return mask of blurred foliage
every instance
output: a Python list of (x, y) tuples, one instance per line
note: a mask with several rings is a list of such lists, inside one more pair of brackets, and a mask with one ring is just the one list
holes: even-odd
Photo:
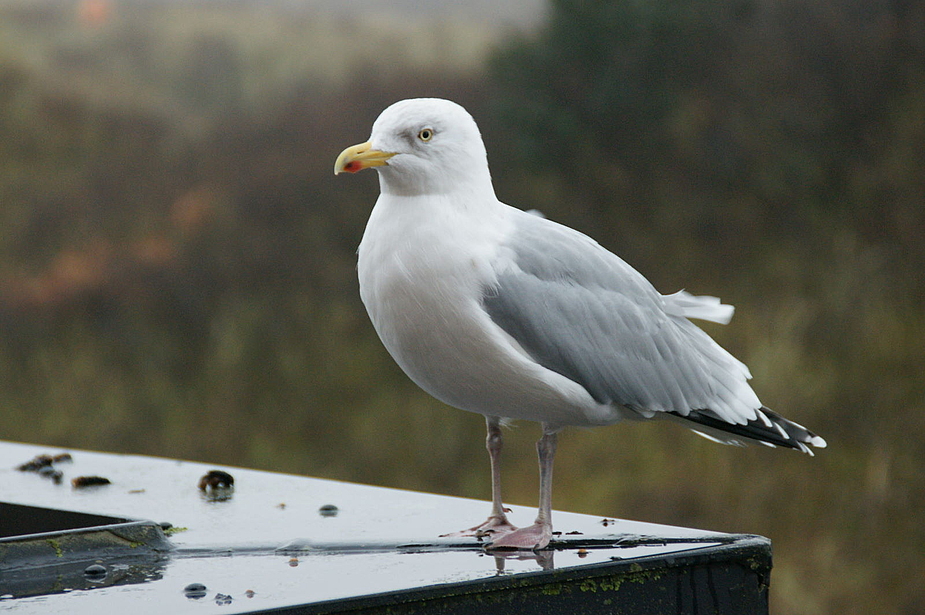
[[(570, 510), (771, 536), (775, 543), (773, 610), (779, 613), (912, 613), (925, 611), (925, 534), (914, 513), (925, 499), (925, 348), (925, 173), (925, 9), (913, 2), (711, 0), (705, 3), (556, 0), (542, 30), (520, 38), (473, 24), (337, 18), (254, 3), (5, 2), (0, 2), (0, 385), (1, 439), (180, 457), (485, 498), (489, 480), (480, 418), (444, 407), (413, 387), (382, 349), (357, 298), (354, 252), (377, 189), (374, 174), (334, 179), (330, 166), (342, 147), (364, 140), (378, 111), (398, 98), (436, 94), (465, 104), (481, 123), (500, 197), (586, 231), (645, 273), (662, 290), (717, 294), (739, 307), (732, 325), (704, 327), (750, 366), (764, 403), (824, 435), (831, 445), (814, 459), (782, 451), (720, 447), (663, 424), (569, 432), (560, 444), (556, 505)], [(509, 430), (504, 494), (511, 503), (535, 504), (534, 428)], [(505, 40), (486, 70), (479, 68), (493, 42)]]

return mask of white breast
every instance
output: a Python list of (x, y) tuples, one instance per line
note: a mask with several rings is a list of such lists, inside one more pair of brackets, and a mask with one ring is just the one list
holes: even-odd
[[(471, 212), (463, 216), (451, 202), (428, 197), (399, 197), (383, 195), (371, 214), (359, 251), (358, 270), (361, 296), (379, 337), (398, 364), (424, 391), (453, 406), (482, 414), (573, 425), (609, 423), (618, 419), (614, 409), (602, 407), (578, 384), (533, 362), (487, 315), (481, 305), (482, 290), (494, 281), (497, 269), (511, 264), (499, 247), (511, 227), (507, 206), (496, 202), (474, 217)], [(480, 221), (477, 229), (472, 226), (472, 219)]]

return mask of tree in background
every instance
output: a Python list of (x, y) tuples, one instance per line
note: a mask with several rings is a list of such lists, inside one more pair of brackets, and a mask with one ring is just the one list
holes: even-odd
[[(924, 12), (912, 3), (833, 0), (821, 3), (722, 0), (698, 3), (672, 1), (553, 0), (549, 23), (537, 37), (522, 40), (496, 56), (492, 72), (502, 94), (496, 108), (512, 136), (509, 155), (566, 185), (571, 207), (621, 228), (620, 238), (645, 257), (653, 257), (634, 235), (657, 228), (681, 243), (693, 231), (695, 240), (740, 242), (738, 251), (751, 252), (745, 244), (799, 242), (833, 225), (846, 226), (866, 237), (893, 242), (908, 237), (910, 225), (924, 231), (922, 182), (903, 169), (925, 164), (925, 155), (910, 150), (908, 134), (923, 123), (925, 106), (920, 105), (925, 77), (925, 49), (919, 35)], [(883, 175), (904, 183), (903, 190), (891, 189)]]

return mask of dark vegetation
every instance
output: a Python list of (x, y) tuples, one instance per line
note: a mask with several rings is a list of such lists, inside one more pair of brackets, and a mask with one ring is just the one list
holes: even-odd
[[(354, 251), (377, 190), (374, 175), (333, 178), (332, 160), (343, 147), (363, 140), (380, 109), (399, 98), (437, 94), (465, 104), (481, 123), (500, 197), (586, 231), (640, 269), (662, 290), (716, 294), (739, 308), (731, 325), (707, 329), (751, 367), (763, 403), (825, 435), (830, 446), (813, 459), (787, 451), (721, 447), (665, 425), (617, 427), (566, 434), (557, 466), (556, 506), (589, 513), (768, 535), (775, 543), (773, 606), (775, 613), (915, 613), (925, 611), (925, 535), (917, 512), (925, 501), (925, 283), (925, 8), (916, 2), (714, 0), (706, 3), (556, 1), (548, 24), (535, 35), (504, 43), (485, 69), (450, 62), (460, 51), (415, 64), (414, 46), (435, 44), (417, 29), (399, 58), (375, 46), (335, 62), (337, 41), (368, 40), (363, 24), (342, 19), (336, 36), (309, 17), (240, 5), (114, 5), (98, 2), (2, 3), (0, 16), (0, 438), (49, 444), (188, 458), (483, 498), (489, 493), (480, 417), (442, 407), (408, 382), (379, 345), (357, 297)], [(534, 504), (533, 428), (512, 429), (505, 470), (508, 500)]]

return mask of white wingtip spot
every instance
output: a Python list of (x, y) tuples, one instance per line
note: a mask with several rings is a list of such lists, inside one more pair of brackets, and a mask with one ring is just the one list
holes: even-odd
[(790, 436), (783, 427), (779, 424), (775, 423), (774, 426), (779, 433), (786, 439), (790, 439), (791, 437)]
[(818, 448), (827, 448), (827, 443), (823, 438), (814, 435), (809, 441), (809, 443)]
[[(772, 423), (772, 421), (768, 418), (766, 414), (759, 409), (755, 410), (758, 418), (764, 423), (765, 427), (769, 428), (776, 425)], [(778, 429), (781, 428), (777, 425)]]

